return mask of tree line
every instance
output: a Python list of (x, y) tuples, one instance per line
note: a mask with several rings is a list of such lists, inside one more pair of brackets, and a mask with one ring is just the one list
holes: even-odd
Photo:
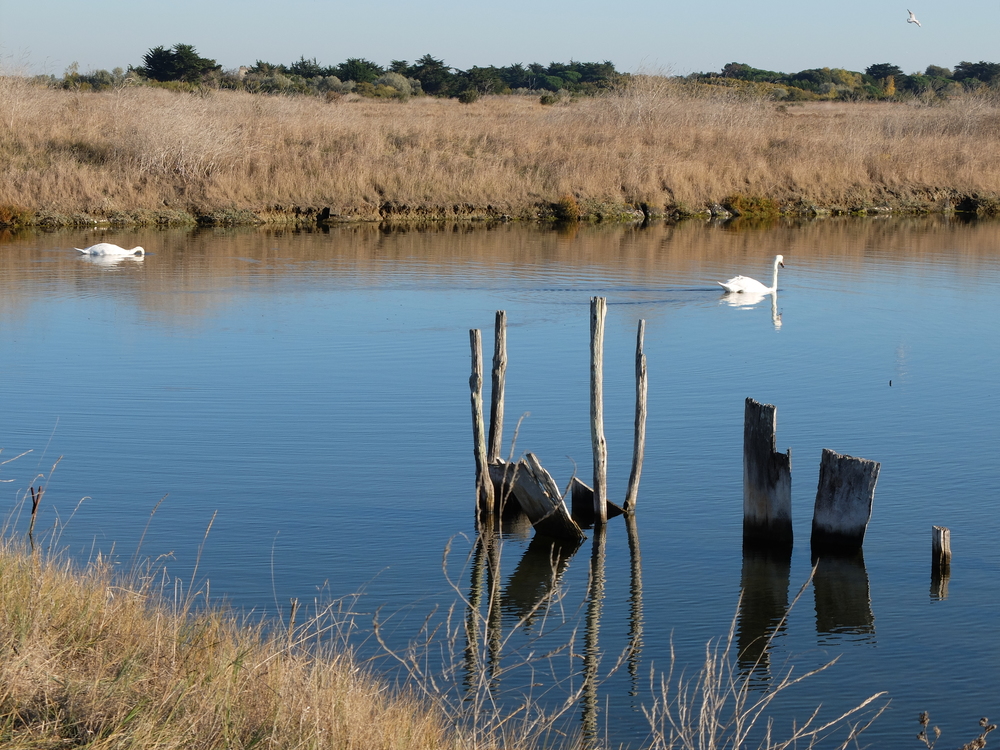
[(254, 65), (226, 71), (212, 59), (200, 56), (192, 45), (176, 44), (171, 48), (160, 46), (152, 48), (143, 56), (142, 64), (130, 66), (128, 70), (100, 71), (82, 74), (72, 65), (62, 80), (66, 87), (101, 89), (110, 87), (127, 79), (177, 85), (191, 84), (243, 89), (266, 93), (314, 93), (335, 95), (353, 92), (364, 96), (406, 98), (412, 95), (428, 95), (472, 100), (486, 94), (509, 94), (519, 91), (547, 92), (574, 95), (592, 94), (612, 84), (622, 76), (610, 61), (586, 62), (513, 64), (504, 67), (478, 66), (463, 70), (447, 65), (444, 60), (427, 54), (412, 63), (404, 60), (392, 60), (387, 67), (363, 58), (350, 58), (336, 65), (324, 66), (315, 58), (302, 58), (290, 64), (278, 64), (257, 60)]
[[(353, 92), (362, 96), (404, 99), (417, 95), (456, 97), (468, 103), (486, 94), (541, 93), (543, 103), (566, 96), (594, 94), (628, 79), (629, 74), (617, 71), (612, 62), (520, 63), (504, 66), (475, 66), (463, 71), (428, 53), (413, 62), (392, 59), (387, 67), (363, 58), (350, 58), (336, 65), (323, 66), (316, 58), (304, 58), (286, 65), (257, 60), (254, 65), (226, 71), (213, 59), (202, 57), (192, 45), (178, 43), (171, 47), (152, 47), (144, 56), (141, 64), (110, 72), (102, 70), (81, 75), (74, 63), (60, 81), (50, 81), (68, 88), (99, 90), (138, 81), (178, 87), (210, 86), (279, 94), (317, 94), (334, 97)], [(860, 100), (904, 98), (908, 97), (941, 98), (986, 86), (1000, 88), (1000, 63), (962, 61), (952, 69), (931, 64), (922, 72), (906, 74), (893, 63), (874, 63), (862, 72), (836, 68), (813, 68), (790, 74), (756, 68), (744, 63), (729, 63), (719, 72), (695, 73), (676, 79), (685, 83), (748, 88), (777, 100), (794, 102), (819, 99)]]
[(942, 98), (986, 86), (1000, 89), (1000, 63), (962, 61), (952, 69), (931, 64), (922, 72), (905, 74), (901, 68), (891, 63), (878, 63), (867, 67), (863, 72), (834, 68), (809, 69), (790, 74), (755, 68), (743, 63), (729, 63), (718, 73), (695, 73), (687, 76), (687, 80), (702, 83), (728, 85), (740, 82), (759, 85), (776, 99), (795, 101), (818, 99), (833, 99), (848, 100), (902, 98), (913, 96), (925, 98)]

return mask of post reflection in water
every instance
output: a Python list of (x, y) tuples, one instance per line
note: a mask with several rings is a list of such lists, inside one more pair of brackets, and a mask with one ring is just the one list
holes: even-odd
[[(495, 530), (483, 529), (476, 540), (472, 559), (470, 589), (465, 628), (466, 639), (465, 656), (465, 687), (468, 692), (479, 688), (479, 681), (484, 673), (492, 679), (499, 667), (498, 663), (500, 647), (501, 615), (498, 599), (499, 585), (500, 539)], [(486, 627), (485, 652), (487, 657), (485, 666), (480, 664), (481, 653), (480, 649), (483, 623)], [(484, 597), (487, 603), (485, 616), (483, 610)]]
[[(465, 689), (470, 693), (481, 689), (485, 679), (493, 690), (500, 687), (503, 616), (507, 617), (508, 626), (522, 627), (530, 631), (536, 616), (544, 617), (547, 602), (558, 596), (561, 579), (571, 559), (581, 545), (535, 535), (503, 588), (499, 585), (501, 536), (498, 531), (483, 527), (473, 549), (465, 628)], [(599, 733), (599, 687), (601, 683), (599, 639), (606, 584), (606, 526), (593, 528), (583, 650), (581, 697), (581, 740), (584, 748), (601, 744)], [(627, 651), (618, 663), (626, 662), (632, 683), (629, 695), (640, 696), (639, 672), (644, 630), (642, 570), (637, 521), (634, 514), (625, 514), (630, 555), (629, 620), (629, 639)]]
[(530, 630), (536, 615), (541, 611), (545, 602), (554, 593), (571, 558), (581, 546), (581, 542), (567, 542), (536, 534), (531, 540), (516, 568), (509, 578), (500, 597), (500, 606), (503, 612), (513, 616), (516, 622), (523, 621), (524, 627)]
[(631, 680), (630, 696), (639, 697), (639, 666), (643, 640), (642, 570), (638, 531), (636, 518), (634, 513), (627, 513), (625, 519), (629, 539), (630, 559), (630, 616), (628, 670)]
[(744, 543), (741, 582), (742, 595), (737, 624), (738, 665), (741, 672), (749, 679), (765, 683), (771, 680), (768, 647), (778, 629), (784, 629), (784, 619), (787, 612), (791, 561), (791, 547), (774, 548)]
[(862, 550), (855, 553), (844, 555), (829, 554), (814, 561), (815, 571), (813, 585), (815, 597), (816, 627), (820, 640), (851, 640), (875, 644), (875, 627), (870, 598), (869, 581)]

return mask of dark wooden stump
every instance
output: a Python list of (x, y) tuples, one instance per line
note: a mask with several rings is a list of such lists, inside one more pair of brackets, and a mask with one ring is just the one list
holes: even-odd
[(879, 462), (838, 454), (830, 449), (823, 449), (812, 527), (811, 545), (814, 554), (827, 550), (848, 551), (861, 549), (867, 525), (870, 519), (875, 489), (880, 469)]
[(760, 403), (748, 397), (745, 404), (743, 467), (744, 465), (744, 544), (791, 548), (793, 540), (791, 513), (791, 449), (786, 453), (776, 453), (776, 406)]

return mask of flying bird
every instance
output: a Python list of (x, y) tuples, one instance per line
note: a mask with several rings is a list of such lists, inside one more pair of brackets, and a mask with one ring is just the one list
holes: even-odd
[(913, 23), (920, 27), (921, 27), (919, 20), (915, 17), (914, 13), (908, 9), (907, 11), (909, 15), (908, 20), (907, 18), (907, 23)]

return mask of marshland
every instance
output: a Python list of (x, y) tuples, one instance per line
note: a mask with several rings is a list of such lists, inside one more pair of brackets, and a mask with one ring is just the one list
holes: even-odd
[(860, 213), (995, 213), (1000, 195), (1000, 104), (989, 86), (932, 97), (851, 102), (839, 100), (778, 101), (764, 85), (712, 86), (661, 75), (632, 75), (589, 97), (553, 96), (547, 105), (537, 96), (481, 96), (469, 103), (440, 97), (279, 96), (207, 87), (171, 88), (130, 85), (128, 78), (102, 92), (56, 88), (19, 76), (0, 77), (0, 149), (4, 178), (0, 188), (0, 220), (10, 225), (164, 224), (181, 223), (226, 224), (268, 222), (315, 224), (317, 220), (548, 219), (630, 220), (716, 213), (763, 217)]

